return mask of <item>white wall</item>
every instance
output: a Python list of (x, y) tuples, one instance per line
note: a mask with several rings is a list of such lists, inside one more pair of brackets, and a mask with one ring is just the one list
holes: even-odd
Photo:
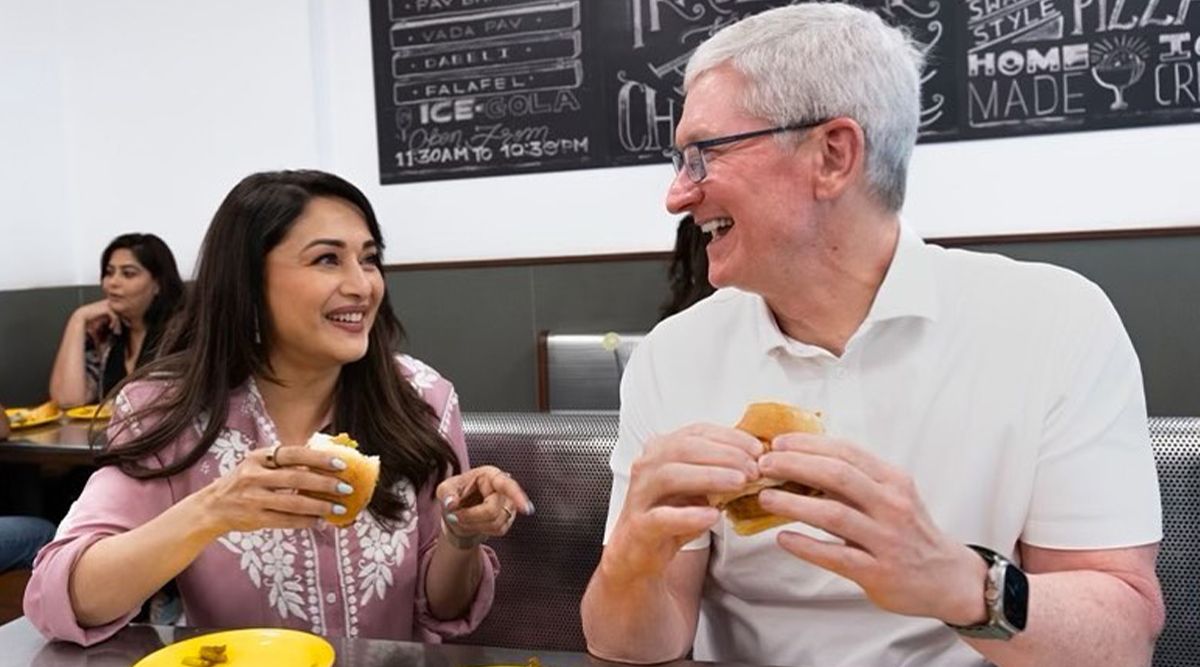
[(1196, 161), (1200, 145), (1200, 124), (1192, 124), (938, 144), (917, 146), (911, 167), (905, 216), (927, 238), (1018, 233), (1125, 229), (1200, 225), (1200, 199), (1197, 195)]
[(58, 50), (57, 13), (30, 3), (0, 2), (0, 213), (0, 288), (76, 281), (74, 268), (83, 246), (74, 234), (63, 184), (64, 169), (68, 154), (64, 132), (64, 73)]
[[(670, 167), (652, 166), (379, 186), (367, 2), (330, 0), (112, 0), (102, 3), (61, 0), (0, 0), (0, 206), (0, 289), (95, 282), (97, 255), (110, 238), (125, 231), (153, 231), (169, 242), (189, 275), (204, 228), (221, 198), (240, 177), (261, 169), (316, 166), (341, 174), (367, 191), (385, 226), (390, 263), (665, 250), (673, 239), (673, 221), (661, 207)], [(1200, 124), (919, 146), (913, 161), (906, 218), (928, 237), (1200, 224), (1200, 198), (1192, 197)]]
[(0, 224), (0, 289), (97, 282), (100, 250), (117, 234), (132, 231), (153, 232), (165, 238), (188, 275), (204, 231), (221, 198), (240, 177), (258, 169), (319, 165), (308, 6), (293, 0), (166, 0), (109, 0), (100, 3), (69, 0), (0, 0), (0, 202), (6, 211)]

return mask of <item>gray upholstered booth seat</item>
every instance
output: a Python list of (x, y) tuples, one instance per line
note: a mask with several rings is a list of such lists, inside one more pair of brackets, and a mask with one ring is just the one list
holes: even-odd
[[(527, 489), (537, 509), (535, 516), (520, 518), (508, 536), (491, 541), (501, 561), (495, 604), (486, 622), (462, 643), (545, 650), (586, 650), (579, 618), (579, 601), (600, 555), (611, 482), (608, 459), (617, 437), (616, 412), (552, 413), (477, 413), (464, 415), (467, 441), (473, 465), (494, 464), (508, 471)], [(1166, 597), (1168, 621), (1155, 655), (1154, 667), (1195, 667), (1200, 665), (1200, 418), (1151, 418), (1149, 425), (1159, 471), (1163, 502), (1165, 536), (1157, 568)]]
[(611, 485), (609, 458), (618, 434), (616, 412), (589, 413), (469, 413), (464, 416), (467, 447), (474, 466), (492, 464), (510, 473), (526, 490), (535, 506), (535, 516), (519, 517), (507, 536), (489, 541), (502, 563), (493, 609), (480, 628), (459, 643), (550, 650), (585, 650), (579, 608), (582, 594), (599, 559)]
[(1158, 573), (1166, 601), (1167, 623), (1156, 649), (1154, 667), (1194, 667), (1200, 665), (1200, 417), (1151, 417), (1149, 424), (1158, 468), (1164, 516), (1164, 537), (1158, 560)]

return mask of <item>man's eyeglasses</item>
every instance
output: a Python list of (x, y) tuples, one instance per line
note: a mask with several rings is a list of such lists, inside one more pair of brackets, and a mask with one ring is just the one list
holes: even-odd
[(677, 173), (686, 169), (691, 182), (700, 183), (707, 175), (704, 153), (705, 149), (758, 137), (793, 131), (806, 130), (826, 122), (826, 119), (759, 130), (720, 137), (694, 142), (679, 149), (672, 148), (665, 151), (671, 158)]

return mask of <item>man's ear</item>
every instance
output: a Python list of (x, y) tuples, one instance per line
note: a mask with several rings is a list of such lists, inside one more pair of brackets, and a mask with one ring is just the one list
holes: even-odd
[(831, 120), (812, 130), (816, 135), (812, 138), (820, 143), (817, 148), (820, 152), (813, 180), (814, 194), (818, 200), (833, 200), (839, 198), (849, 188), (862, 178), (865, 170), (865, 135), (860, 125), (852, 119), (841, 117)]

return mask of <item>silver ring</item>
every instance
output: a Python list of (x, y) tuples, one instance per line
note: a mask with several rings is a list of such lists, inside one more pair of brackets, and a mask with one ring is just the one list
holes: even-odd
[(277, 461), (277, 452), (282, 443), (277, 443), (267, 450), (264, 466), (269, 469), (277, 469), (280, 467)]

